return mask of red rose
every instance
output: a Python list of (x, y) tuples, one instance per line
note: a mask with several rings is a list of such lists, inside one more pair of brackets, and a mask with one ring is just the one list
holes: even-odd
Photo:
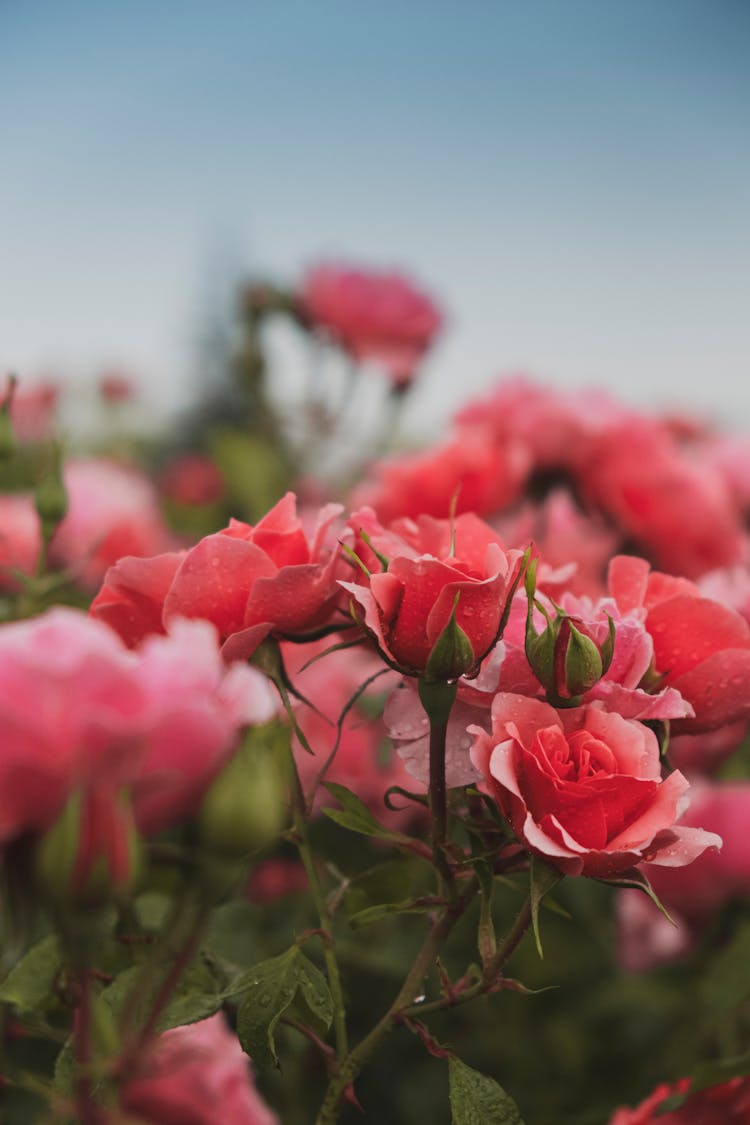
[[(450, 521), (423, 516), (418, 520), (395, 521), (390, 531), (381, 527), (371, 510), (365, 509), (351, 516), (350, 525), (389, 562), (387, 570), (371, 573), (366, 586), (350, 582), (341, 583), (361, 610), (363, 622), (387, 661), (409, 676), (425, 674), (430, 658), (453, 613), (469, 647), (446, 679), (477, 675), (480, 663), (498, 639), (507, 602), (520, 573), (521, 550), (506, 551), (497, 535), (478, 517), (469, 513)], [(382, 564), (361, 538), (358, 549), (375, 567)]]
[(750, 627), (743, 617), (730, 608), (704, 596), (691, 581), (651, 571), (646, 560), (618, 555), (609, 566), (609, 586), (621, 612), (640, 610), (654, 645), (654, 664), (662, 684), (676, 689), (694, 707), (695, 719), (680, 720), (676, 730), (687, 733), (712, 730), (727, 724), (750, 718)]
[(521, 842), (567, 874), (611, 878), (644, 861), (671, 866), (683, 866), (710, 846), (721, 846), (720, 837), (700, 829), (674, 826), (685, 805), (687, 781), (677, 770), (662, 781), (658, 744), (655, 735), (644, 725), (591, 705), (561, 712), (538, 700), (501, 692), (493, 701), (491, 733), (477, 727), (469, 728), (474, 737), (471, 758)]

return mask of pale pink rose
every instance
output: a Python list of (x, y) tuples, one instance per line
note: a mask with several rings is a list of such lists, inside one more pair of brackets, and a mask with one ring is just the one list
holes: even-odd
[(559, 712), (545, 703), (518, 695), (500, 694), (493, 701), (491, 733), (473, 728), (472, 762), (482, 774), (487, 792), (494, 797), (519, 839), (529, 850), (544, 857), (566, 874), (612, 878), (644, 861), (673, 867), (689, 863), (708, 847), (722, 845), (720, 836), (676, 823), (687, 805), (688, 782), (677, 770), (662, 780), (658, 743), (652, 731), (643, 724), (603, 710), (596, 704)]
[(140, 653), (129, 652), (111, 629), (76, 610), (58, 607), (37, 618), (0, 626), (0, 844), (27, 832), (41, 833), (48, 828), (73, 792), (95, 788), (114, 797), (119, 787), (131, 788), (139, 828), (150, 833), (193, 813), (201, 794), (233, 751), (240, 729), (249, 722), (265, 722), (275, 712), (275, 698), (265, 678), (256, 670), (240, 666), (228, 670), (220, 659), (215, 632), (206, 622), (175, 622), (172, 636), (152, 639)]
[(419, 364), (442, 326), (442, 314), (432, 300), (399, 274), (368, 271), (336, 264), (325, 264), (312, 269), (304, 279), (299, 301), (302, 316), (315, 327), (324, 331), (357, 360), (374, 360), (384, 368), (396, 386), (406, 386), (413, 378)]
[(139, 1060), (137, 1068), (120, 1090), (120, 1105), (123, 1110), (155, 1125), (214, 1125), (220, 1121), (230, 1125), (279, 1125), (279, 1119), (263, 1100), (253, 1084), (251, 1065), (238, 1040), (228, 1029), (222, 1015), (218, 1013), (206, 1020), (166, 1031), (156, 1039)]
[(40, 523), (35, 507), (33, 497), (27, 494), (0, 494), (0, 589), (14, 589), (16, 585), (12, 572), (19, 571), (23, 574), (30, 575), (35, 571), (41, 548), (41, 538)]
[(148, 835), (195, 814), (206, 789), (231, 756), (241, 727), (268, 722), (278, 713), (278, 696), (268, 680), (258, 670), (241, 664), (225, 665), (218, 646), (216, 630), (208, 622), (177, 619), (169, 624), (169, 635), (147, 637), (137, 655), (139, 680), (147, 689), (149, 702), (144, 753), (133, 793), (137, 826)]
[(68, 460), (63, 466), (63, 477), (68, 496), (68, 512), (55, 533), (50, 546), (50, 558), (59, 566), (70, 568), (81, 583), (89, 588), (97, 585), (109, 567), (125, 556), (145, 557), (158, 554), (171, 546), (171, 538), (160, 512), (156, 490), (147, 477), (138, 471), (101, 459), (86, 458)]

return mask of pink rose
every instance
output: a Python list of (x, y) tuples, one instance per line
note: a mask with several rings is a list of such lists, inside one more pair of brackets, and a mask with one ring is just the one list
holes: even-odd
[(161, 515), (155, 488), (143, 473), (101, 459), (89, 458), (68, 460), (63, 467), (63, 477), (68, 496), (68, 510), (50, 544), (50, 557), (57, 565), (70, 568), (83, 585), (95, 588), (109, 567), (125, 556), (150, 556), (169, 549), (171, 538)]
[(169, 1030), (159, 1036), (141, 1059), (136, 1070), (120, 1091), (120, 1105), (123, 1110), (155, 1125), (214, 1125), (218, 1120), (233, 1125), (279, 1125), (278, 1118), (265, 1103), (252, 1083), (250, 1064), (237, 1039), (227, 1028), (223, 1016), (219, 1013), (205, 1020)]
[(638, 612), (645, 621), (646, 628), (653, 640), (655, 669), (663, 685), (675, 688), (694, 707), (695, 719), (681, 719), (675, 731), (682, 733), (709, 731), (725, 725), (750, 718), (750, 625), (735, 611), (707, 597), (690, 581), (650, 570), (646, 560), (618, 555), (610, 564), (609, 577), (610, 588), (621, 612)]
[[(138, 653), (129, 652), (111, 629), (76, 610), (58, 607), (37, 618), (0, 626), (0, 844), (26, 832), (40, 833), (48, 829), (74, 792), (94, 789), (113, 798), (124, 786), (131, 790), (138, 828), (151, 833), (192, 814), (203, 792), (234, 749), (239, 730), (249, 722), (265, 722), (275, 713), (275, 697), (266, 679), (256, 670), (239, 666), (227, 669), (220, 657), (214, 631), (204, 622), (175, 622), (172, 636), (154, 638)], [(100, 802), (94, 802), (101, 823)]]
[(329, 542), (331, 525), (342, 509), (333, 503), (322, 508), (309, 535), (297, 513), (294, 493), (287, 493), (255, 527), (235, 520), (224, 530), (203, 538), (180, 558), (172, 553), (148, 560), (140, 567), (128, 559), (106, 575), (103, 587), (92, 604), (92, 612), (112, 624), (130, 645), (136, 645), (144, 634), (163, 631), (174, 617), (203, 618), (213, 623), (222, 638), (224, 658), (244, 660), (251, 655), (267, 636), (298, 637), (328, 624), (341, 597), (337, 581), (341, 568), (339, 543)]
[(382, 523), (387, 523), (397, 518), (427, 515), (439, 518), (447, 517), (455, 500), (457, 513), (470, 511), (483, 515), (502, 511), (515, 501), (519, 495), (529, 466), (528, 454), (518, 442), (498, 444), (487, 426), (468, 426), (446, 441), (423, 452), (402, 454), (377, 462), (374, 467), (375, 480), (367, 481), (355, 490), (355, 505), (373, 507)]
[(473, 727), (472, 760), (518, 837), (533, 852), (546, 858), (566, 874), (611, 878), (646, 860), (670, 866), (683, 866), (711, 846), (721, 846), (720, 837), (697, 828), (686, 828), (674, 824), (686, 806), (687, 781), (677, 770), (662, 781), (658, 746), (655, 734), (642, 724), (591, 705), (560, 712), (540, 701), (512, 694), (499, 694), (493, 702), (491, 733)]
[[(498, 536), (477, 516), (465, 513), (452, 521), (429, 518), (397, 521), (390, 530), (381, 527), (370, 509), (353, 514), (349, 522), (360, 537), (358, 549), (367, 564), (379, 569), (370, 573), (367, 585), (341, 582), (385, 659), (407, 675), (424, 675), (434, 647), (454, 613), (456, 623), (466, 637), (470, 649), (443, 678), (450, 679), (476, 675), (483, 659), (498, 640), (506, 605), (520, 571), (522, 552), (515, 550), (506, 552)], [(388, 558), (388, 570), (380, 570), (381, 564), (370, 547)]]
[(339, 544), (328, 544), (328, 532), (341, 507), (332, 503), (321, 510), (309, 537), (296, 513), (295, 494), (287, 493), (255, 527), (233, 520), (227, 529), (206, 537), (186, 553), (164, 600), (164, 622), (175, 616), (202, 617), (213, 622), (224, 640), (224, 655), (231, 659), (246, 659), (270, 633), (282, 637), (303, 635), (327, 624), (340, 597), (337, 582), (340, 565)]
[(124, 557), (108, 569), (101, 588), (91, 604), (89, 612), (94, 617), (107, 623), (122, 639), (128, 647), (135, 648), (146, 635), (164, 634), (163, 611), (164, 601), (186, 552), (171, 552), (144, 559), (131, 557)]
[(193, 454), (179, 457), (170, 463), (161, 475), (159, 483), (164, 497), (183, 505), (200, 505), (213, 503), (222, 499), (226, 491), (224, 479), (216, 463), (205, 455)]
[(303, 283), (299, 304), (304, 318), (327, 333), (357, 360), (374, 360), (385, 368), (396, 387), (408, 384), (442, 324), (442, 315), (433, 301), (400, 275), (360, 270), (338, 265), (320, 265), (308, 273)]
[(580, 450), (576, 475), (586, 500), (608, 514), (619, 526), (626, 537), (633, 540), (666, 570), (696, 578), (708, 570), (738, 562), (742, 551), (739, 512), (722, 477), (707, 464), (696, 460), (678, 446), (665, 427), (646, 419), (632, 420), (611, 428)]
[(17, 588), (12, 571), (19, 571), (23, 574), (30, 575), (34, 573), (41, 548), (41, 536), (40, 525), (33, 498), (26, 494), (0, 494), (0, 590)]

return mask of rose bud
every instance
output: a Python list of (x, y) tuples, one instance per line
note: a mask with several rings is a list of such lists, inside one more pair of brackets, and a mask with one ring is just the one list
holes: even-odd
[[(534, 599), (535, 581), (535, 559), (530, 565), (526, 578), (528, 605), (525, 644), (526, 655), (533, 672), (546, 691), (548, 701), (558, 706), (574, 706), (580, 703), (582, 695), (596, 684), (609, 669), (614, 654), (615, 628), (613, 619), (608, 615), (609, 628), (606, 639), (601, 644), (580, 617), (572, 617), (558, 608), (552, 619)], [(532, 621), (535, 604), (540, 608), (548, 623), (541, 632), (537, 632)]]
[(290, 736), (288, 729), (276, 721), (249, 730), (242, 745), (214, 781), (204, 797), (198, 817), (201, 842), (209, 849), (227, 859), (238, 859), (272, 842), (283, 829), (286, 817), (285, 788), (280, 757)]
[(115, 793), (108, 788), (93, 786), (86, 790), (73, 793), (59, 817), (38, 843), (35, 850), (35, 871), (38, 885), (52, 901), (87, 907), (102, 904), (125, 897), (138, 876), (140, 866), (140, 842), (135, 827), (132, 807), (128, 793), (124, 790)]

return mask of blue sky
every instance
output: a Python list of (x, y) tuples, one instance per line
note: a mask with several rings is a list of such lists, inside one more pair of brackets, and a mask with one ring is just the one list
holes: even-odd
[(409, 270), (446, 305), (451, 324), (414, 404), (414, 418), (439, 418), (499, 372), (522, 367), (558, 384), (604, 383), (633, 402), (678, 402), (749, 423), (750, 237), (747, 219), (750, 176), (750, 7), (742, 0), (385, 0), (377, 5), (351, 0), (250, 2), (171, 0), (0, 0), (0, 363), (31, 374), (54, 363), (77, 378), (110, 360), (132, 367), (154, 400), (174, 405), (196, 373), (195, 345), (205, 304), (238, 272), (266, 273), (292, 281), (309, 262), (332, 256)]

